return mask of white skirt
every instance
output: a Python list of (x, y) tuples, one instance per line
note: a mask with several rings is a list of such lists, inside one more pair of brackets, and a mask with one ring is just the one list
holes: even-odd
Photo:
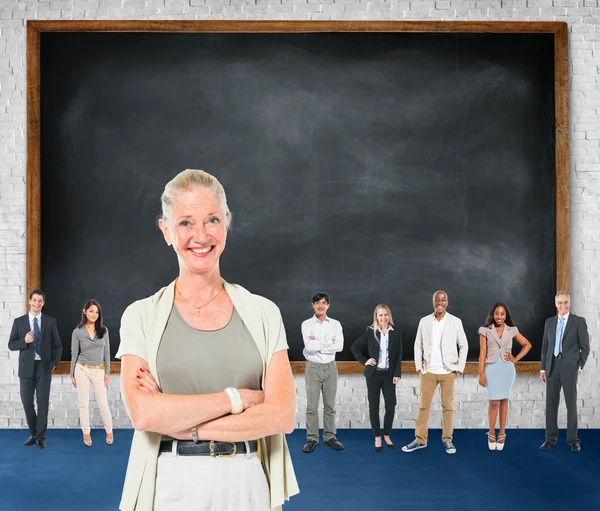
[(155, 490), (154, 511), (270, 511), (270, 495), (267, 480), (257, 453), (235, 455), (230, 457), (192, 456), (177, 456), (167, 451), (159, 454)]

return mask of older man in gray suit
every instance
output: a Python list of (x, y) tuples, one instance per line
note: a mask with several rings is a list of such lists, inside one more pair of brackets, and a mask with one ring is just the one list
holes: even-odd
[(570, 313), (570, 297), (567, 292), (561, 291), (555, 296), (555, 304), (559, 315), (546, 319), (543, 337), (541, 357), (540, 376), (541, 381), (547, 384), (546, 395), (546, 439), (539, 449), (546, 451), (556, 444), (558, 436), (558, 423), (557, 418), (560, 399), (560, 391), (562, 387), (567, 408), (567, 441), (570, 445), (573, 452), (581, 452), (580, 441), (577, 436), (577, 382), (579, 372), (583, 369), (590, 351), (589, 336), (585, 319)]

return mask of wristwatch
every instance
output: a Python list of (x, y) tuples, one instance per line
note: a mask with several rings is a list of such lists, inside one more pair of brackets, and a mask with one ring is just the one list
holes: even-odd
[(236, 388), (228, 387), (223, 390), (228, 396), (230, 400), (232, 408), (231, 413), (233, 414), (237, 414), (241, 413), (244, 409), (244, 405), (241, 396), (239, 392)]

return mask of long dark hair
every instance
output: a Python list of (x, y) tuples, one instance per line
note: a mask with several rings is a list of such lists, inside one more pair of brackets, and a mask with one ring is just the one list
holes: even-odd
[(96, 336), (101, 339), (107, 330), (103, 323), (102, 309), (99, 303), (93, 299), (89, 299), (85, 304), (80, 323), (78, 324), (77, 328), (81, 328), (82, 326), (86, 325), (87, 321), (87, 317), (85, 315), (85, 311), (87, 311), (91, 306), (95, 305), (98, 309), (98, 317), (95, 323)]
[(488, 314), (485, 322), (483, 326), (488, 327), (495, 324), (494, 318), (494, 314), (495, 310), (499, 307), (503, 307), (506, 313), (505, 324), (510, 325), (508, 326), (514, 327), (515, 325), (510, 312), (508, 306), (501, 302), (497, 302), (491, 309)]

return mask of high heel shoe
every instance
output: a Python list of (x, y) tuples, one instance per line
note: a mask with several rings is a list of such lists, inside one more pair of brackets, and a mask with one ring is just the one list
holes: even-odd
[(396, 449), (394, 444), (392, 442), (388, 443), (384, 438), (384, 442), (387, 447), (392, 450), (394, 450)]
[[(377, 453), (381, 453), (382, 451), (382, 445), (377, 446), (376, 444), (374, 447), (375, 452)], [(377, 437), (375, 438), (379, 438), (381, 437)]]
[(488, 444), (489, 450), (497, 450), (497, 445), (495, 434), (493, 435), (488, 432), (487, 434), (488, 438)]
[(107, 433), (106, 436), (106, 444), (108, 445), (112, 445), (114, 440), (114, 437), (112, 433)]
[[(506, 434), (502, 435), (499, 435), (498, 437), (498, 441), (496, 445), (496, 450), (501, 451), (504, 449), (505, 443)], [(503, 440), (501, 443), (500, 440)]]
[[(89, 447), (93, 444), (92, 443), (91, 435), (85, 435), (84, 433), (83, 439), (83, 443), (88, 447)], [(88, 438), (85, 437), (87, 436)]]

